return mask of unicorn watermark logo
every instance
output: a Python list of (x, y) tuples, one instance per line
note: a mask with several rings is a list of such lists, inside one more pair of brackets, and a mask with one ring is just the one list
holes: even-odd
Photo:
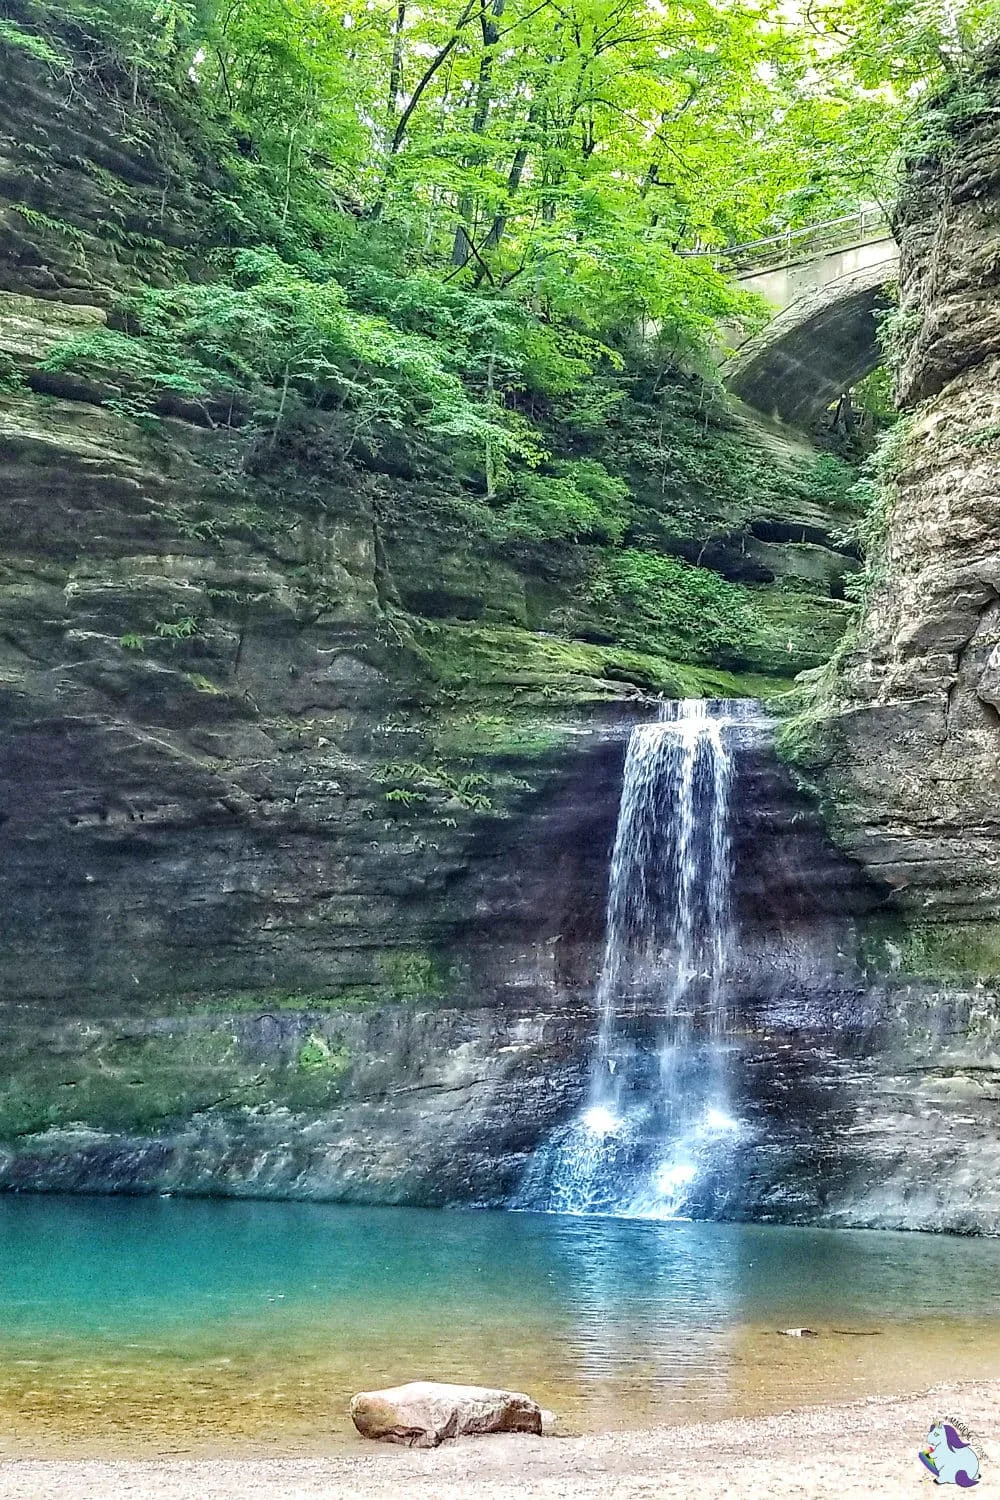
[(936, 1420), (930, 1427), (925, 1443), (919, 1454), (920, 1460), (938, 1484), (953, 1484), (961, 1488), (970, 1488), (978, 1484), (980, 1476), (980, 1461), (976, 1436), (959, 1419), (949, 1417)]

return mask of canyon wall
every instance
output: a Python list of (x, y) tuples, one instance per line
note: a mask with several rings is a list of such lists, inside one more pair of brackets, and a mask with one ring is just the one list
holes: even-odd
[[(863, 924), (873, 994), (885, 997), (905, 1057), (895, 1081), (873, 1082), (869, 1100), (870, 1142), (882, 1138), (888, 1159), (913, 1118), (912, 1155), (903, 1174), (929, 1225), (941, 1224), (941, 1198), (964, 1202), (943, 1223), (996, 1230), (999, 1219), (993, 1189), (1000, 1124), (1000, 624), (1000, 190), (1000, 56), (994, 55), (928, 108), (924, 143), (913, 151), (894, 223), (900, 246), (900, 304), (888, 330), (903, 417), (885, 456), (858, 626), (850, 631), (830, 668), (811, 674), (806, 712), (786, 730), (786, 752), (818, 794), (840, 847), (889, 893), (885, 904)], [(883, 1166), (875, 1166), (865, 1201), (885, 1207), (894, 1190)]]
[(972, 923), (968, 941), (992, 964), (1000, 913), (1000, 693), (1000, 488), (996, 474), (1000, 447), (1000, 157), (995, 124), (1000, 103), (1000, 67), (995, 59), (963, 91), (956, 91), (928, 118), (934, 144), (913, 160), (896, 216), (900, 248), (900, 305), (894, 338), (901, 351), (897, 393), (908, 413), (895, 445), (885, 498), (886, 540), (874, 549), (868, 598), (856, 638), (840, 658), (833, 695), (835, 711), (822, 722), (828, 760), (824, 778), (848, 847), (895, 889), (899, 908), (947, 948), (956, 923)]
[[(596, 555), (585, 542), (538, 548), (475, 534), (462, 476), (395, 450), (349, 457), (301, 436), (259, 463), (244, 432), (174, 396), (151, 415), (132, 412), (115, 383), (49, 357), (107, 324), (123, 291), (204, 274), (229, 184), (187, 99), (144, 101), (137, 112), (1, 40), (5, 80), (0, 135), (0, 1186), (11, 1189), (231, 1192), (434, 1203), (507, 1200), (541, 1136), (577, 1106), (586, 1083), (609, 859), (628, 723), (655, 711), (654, 695), (768, 696), (829, 655), (844, 626), (850, 507), (816, 479), (814, 452), (706, 403), (698, 382), (670, 376), (668, 408), (639, 381), (599, 439), (604, 460), (630, 482), (638, 545), (708, 567), (751, 590), (768, 630), (739, 649), (699, 646), (697, 619), (670, 635), (637, 638), (636, 620), (588, 587)], [(909, 788), (908, 746), (953, 746), (939, 763), (950, 776), (975, 746), (981, 758), (962, 784), (984, 812), (915, 834), (869, 815), (848, 859), (836, 851), (809, 799), (771, 756), (746, 768), (736, 827), (747, 960), (735, 1044), (747, 1062), (744, 1110), (755, 1122), (740, 1186), (712, 1212), (817, 1221), (984, 1228), (994, 1202), (970, 1214), (936, 1183), (944, 1143), (974, 1132), (979, 1104), (914, 1092), (912, 1061), (925, 1036), (968, 1034), (978, 996), (871, 986), (867, 945), (908, 868), (934, 872), (933, 850), (945, 851), (962, 916), (987, 912), (986, 877), (961, 846), (966, 833), (988, 849), (987, 805), (989, 609), (966, 566), (953, 590), (906, 582), (917, 619), (949, 618), (955, 640), (972, 620), (956, 678), (881, 704), (861, 695), (838, 720), (837, 787), (845, 818), (889, 784)], [(994, 350), (941, 386), (939, 401), (982, 380)], [(990, 471), (987, 440), (963, 448), (972, 474)], [(925, 365), (945, 369), (946, 328)], [(944, 657), (932, 630), (920, 671)], [(917, 285), (915, 227), (904, 273)], [(919, 548), (900, 534), (901, 557), (916, 564)], [(641, 463), (628, 441), (649, 434)], [(928, 810), (926, 777), (913, 801)]]

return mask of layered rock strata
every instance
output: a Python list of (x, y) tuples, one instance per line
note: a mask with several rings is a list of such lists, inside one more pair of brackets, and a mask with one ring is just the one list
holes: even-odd
[[(122, 144), (114, 111), (51, 78), (43, 66), (5, 52), (0, 305), (0, 957), (0, 1184), (3, 1188), (248, 1193), (427, 1203), (506, 1201), (539, 1139), (580, 1104), (594, 1031), (592, 983), (600, 962), (607, 871), (628, 721), (650, 710), (648, 693), (729, 695), (772, 688), (783, 674), (821, 658), (840, 630), (845, 552), (819, 502), (766, 500), (711, 527), (704, 561), (766, 590), (781, 633), (780, 650), (744, 676), (624, 646), (614, 621), (573, 595), (564, 577), (425, 524), (429, 476), (291, 455), (265, 475), (246, 467), (238, 436), (178, 407), (145, 425), (108, 402), (110, 391), (44, 368), (49, 349), (102, 324), (117, 289), (144, 281), (164, 285), (209, 244), (214, 197), (211, 155), (179, 121), (147, 111)], [(772, 762), (749, 769), (736, 831), (747, 954), (734, 1042), (746, 1062), (740, 1106), (751, 1128), (741, 1185), (714, 1213), (975, 1228), (948, 1190), (928, 1199), (959, 1115), (977, 1121), (964, 1074), (948, 1101), (937, 1077), (912, 1088), (924, 1000), (898, 1019), (893, 998), (873, 1001), (863, 971), (859, 926), (882, 910), (883, 888), (835, 853), (807, 801)], [(904, 754), (938, 688), (891, 702), (893, 754)], [(960, 1038), (946, 1055), (960, 1068), (978, 1002), (960, 997), (934, 1010)], [(843, 785), (848, 804), (885, 778), (885, 758)], [(954, 698), (954, 732), (988, 696), (982, 668), (970, 699)], [(877, 873), (900, 885), (894, 863), (856, 844)]]
[(816, 741), (823, 783), (846, 847), (895, 890), (897, 904), (915, 923), (972, 923), (970, 961), (996, 945), (987, 927), (1000, 917), (1000, 299), (1000, 148), (995, 125), (1000, 102), (1000, 57), (991, 58), (965, 94), (944, 101), (936, 117), (945, 136), (938, 148), (913, 162), (896, 217), (900, 247), (900, 304), (895, 337), (904, 343), (898, 382), (900, 400), (910, 411), (896, 440), (885, 501), (887, 535), (871, 564), (871, 591), (855, 644), (843, 655)]

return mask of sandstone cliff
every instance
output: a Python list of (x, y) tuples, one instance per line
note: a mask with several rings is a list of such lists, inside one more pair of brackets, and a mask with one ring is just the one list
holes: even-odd
[[(845, 506), (815, 483), (813, 456), (718, 410), (705, 422), (702, 391), (678, 378), (671, 409), (636, 382), (623, 417), (598, 439), (636, 494), (639, 546), (706, 564), (753, 590), (769, 631), (745, 651), (699, 649), (696, 620), (660, 637), (582, 586), (593, 559), (585, 546), (539, 549), (487, 541), (467, 527), (461, 477), (393, 453), (375, 463), (289, 443), (263, 465), (249, 461), (244, 432), (176, 398), (137, 418), (113, 381), (52, 364), (51, 350), (104, 325), (122, 288), (200, 274), (232, 190), (187, 100), (129, 101), (57, 73), (2, 41), (5, 76), (0, 173), (0, 714), (0, 994), (5, 1076), (0, 1094), (0, 1183), (2, 1187), (247, 1192), (432, 1202), (504, 1199), (540, 1136), (578, 1102), (586, 1081), (607, 872), (627, 722), (651, 710), (650, 695), (768, 693), (830, 652), (844, 624)], [(739, 1185), (713, 1212), (980, 1228), (996, 1210), (991, 1199), (972, 1215), (929, 1188), (946, 1134), (909, 1104), (914, 1036), (942, 1023), (964, 1029), (976, 997), (954, 996), (943, 1009), (869, 993), (859, 961), (856, 921), (882, 906), (885, 892), (835, 853), (803, 795), (769, 758), (745, 768), (739, 913), (749, 953), (738, 1042), (754, 1143)], [(876, 1085), (894, 1102), (872, 1122), (869, 1096)], [(868, 1193), (873, 1171), (886, 1178), (883, 1197)]]
[(896, 890), (896, 906), (926, 928), (926, 941), (955, 951), (955, 922), (969, 922), (969, 958), (996, 970), (996, 919), (1000, 914), (1000, 724), (998, 691), (1000, 598), (1000, 488), (997, 477), (1000, 431), (1000, 157), (996, 126), (1000, 101), (1000, 66), (995, 58), (964, 88), (941, 101), (927, 122), (932, 141), (912, 162), (896, 218), (901, 251), (900, 306), (894, 338), (903, 349), (898, 375), (899, 399), (909, 413), (896, 443), (885, 498), (887, 535), (874, 549), (869, 596), (856, 637), (840, 658), (827, 716), (817, 737), (825, 784), (847, 847)]

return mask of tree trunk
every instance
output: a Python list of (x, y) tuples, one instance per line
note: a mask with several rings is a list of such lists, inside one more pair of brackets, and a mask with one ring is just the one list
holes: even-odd
[[(508, 197), (513, 198), (519, 189), (530, 153), (532, 128), (541, 118), (543, 106), (541, 100), (536, 99), (531, 102), (526, 121), (524, 137), (516, 152), (508, 175), (507, 186)], [(505, 232), (509, 216), (509, 212), (501, 211), (496, 214), (481, 247), (483, 253), (498, 247)], [(487, 267), (481, 262), (473, 284), (478, 287), (486, 277)]]
[[(500, 39), (500, 20), (504, 12), (506, 0), (494, 0), (489, 10), (484, 0), (480, 2), (480, 22), (483, 46), (478, 77), (475, 107), (471, 128), (472, 133), (477, 136), (485, 134), (492, 103), (492, 72), (495, 49)], [(473, 217), (475, 202), (473, 194), (464, 194), (459, 198), (458, 210), (460, 222), (456, 228), (452, 253), (452, 265), (463, 267), (472, 256), (472, 250), (469, 225)], [(467, 167), (471, 164), (468, 157), (465, 163)]]
[(387, 119), (391, 125), (396, 120), (402, 86), (403, 58), (403, 34), (406, 17), (406, 0), (399, 0), (393, 35), (393, 47), (389, 82)]

